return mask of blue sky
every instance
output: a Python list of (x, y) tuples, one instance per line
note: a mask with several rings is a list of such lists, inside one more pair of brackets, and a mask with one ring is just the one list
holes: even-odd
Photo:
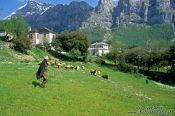
[[(9, 15), (16, 10), (21, 6), (25, 4), (27, 1), (28, 0), (0, 0), (0, 20)], [(36, 0), (34, 1), (42, 2), (46, 2), (56, 4), (60, 4), (58, 3), (64, 4), (68, 4), (72, 1), (83, 1), (81, 0)], [(89, 3), (90, 5), (94, 6), (96, 5), (98, 0), (83, 0)]]

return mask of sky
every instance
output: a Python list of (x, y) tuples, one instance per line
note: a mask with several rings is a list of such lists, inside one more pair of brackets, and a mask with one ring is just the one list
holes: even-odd
[[(12, 13), (12, 12), (16, 11), (19, 7), (24, 5), (29, 0), (0, 0), (0, 20), (1, 20)], [(92, 6), (96, 6), (98, 2), (98, 0), (34, 0), (40, 2), (45, 2), (55, 4), (68, 4), (72, 1), (85, 1), (91, 5)], [(116, 1), (118, 0), (114, 0), (112, 1)]]

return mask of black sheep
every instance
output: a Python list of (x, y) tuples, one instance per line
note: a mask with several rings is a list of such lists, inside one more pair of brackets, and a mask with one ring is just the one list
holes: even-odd
[(108, 75), (102, 75), (101, 77), (104, 79), (108, 80)]

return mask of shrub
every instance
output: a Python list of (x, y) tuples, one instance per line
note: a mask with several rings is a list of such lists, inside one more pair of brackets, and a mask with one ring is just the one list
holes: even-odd
[(81, 52), (79, 50), (73, 49), (69, 52), (70, 57), (75, 60), (78, 60), (80, 58), (81, 54)]
[(103, 60), (99, 58), (95, 60), (96, 65), (97, 64), (104, 65), (106, 62)]
[(24, 53), (27, 53), (27, 50), (31, 49), (32, 45), (31, 47), (31, 43), (30, 39), (24, 36), (21, 36), (13, 40), (14, 45), (13, 48), (17, 51)]
[(88, 54), (88, 49), (90, 44), (89, 39), (84, 33), (80, 32), (64, 32), (60, 34), (52, 44), (53, 46), (54, 44), (54, 48), (58, 49), (57, 48), (61, 49), (60, 48), (64, 51), (67, 52), (72, 52), (73, 49), (73, 51), (78, 50), (81, 54), (78, 56), (84, 56), (84, 57), (88, 56), (85, 54)]
[(128, 64), (122, 63), (118, 64), (117, 64), (115, 68), (114, 69), (114, 70), (118, 70), (122, 72), (129, 73), (137, 73), (138, 72), (137, 68), (134, 67)]

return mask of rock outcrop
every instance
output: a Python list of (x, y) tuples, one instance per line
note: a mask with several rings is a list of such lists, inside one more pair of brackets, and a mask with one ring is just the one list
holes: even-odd
[(94, 8), (90, 6), (90, 5), (83, 1), (81, 2), (72, 2), (68, 5), (61, 5), (63, 4), (54, 5), (46, 3), (39, 3), (35, 1), (31, 0), (29, 0), (25, 5), (19, 8), (16, 12), (12, 13), (9, 17), (17, 16), (20, 15), (24, 17), (27, 22), (28, 23), (34, 27), (40, 27), (45, 26), (57, 32), (60, 32), (66, 30), (71, 30), (84, 29), (92, 27), (99, 27), (104, 29), (109, 30), (112, 28), (115, 28), (121, 25), (136, 24), (147, 24), (152, 25), (156, 24), (175, 23), (175, 0), (120, 0), (116, 3), (113, 2), (115, 1), (109, 0), (100, 0), (98, 1), (98, 5)]
[[(90, 15), (90, 14), (94, 8), (90, 6), (90, 5), (83, 1), (81, 2), (72, 2), (68, 5), (65, 5), (59, 4), (52, 8), (48, 10), (41, 16), (37, 19), (38, 25), (36, 26), (42, 27), (40, 26), (45, 26), (50, 28), (58, 32), (60, 32), (66, 30), (77, 30), (82, 24)], [(48, 23), (43, 23), (46, 22)]]
[(93, 12), (91, 13), (89, 18), (83, 23), (81, 28), (94, 27), (99, 27), (107, 29), (110, 29), (112, 26), (113, 21), (112, 17), (113, 9), (115, 6), (112, 1), (113, 0), (99, 0), (98, 4), (95, 8)]
[(118, 27), (116, 26), (122, 25), (134, 23), (143, 23), (147, 21), (147, 15), (148, 9), (147, 0), (119, 0), (118, 5), (115, 9), (113, 15), (113, 27)]
[(149, 2), (148, 17), (148, 24), (160, 24), (169, 23), (173, 23), (174, 21), (175, 10), (174, 9), (174, 2), (175, 4), (174, 0), (150, 0)]

